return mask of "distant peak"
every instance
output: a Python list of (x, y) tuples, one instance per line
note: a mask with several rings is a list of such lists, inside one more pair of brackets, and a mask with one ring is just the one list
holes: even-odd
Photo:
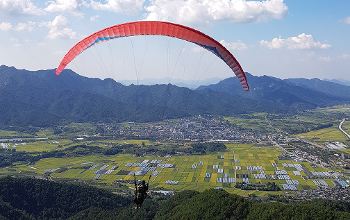
[(10, 67), (11, 66), (1, 65), (0, 68), (15, 68), (16, 70), (16, 68), (12, 66)]

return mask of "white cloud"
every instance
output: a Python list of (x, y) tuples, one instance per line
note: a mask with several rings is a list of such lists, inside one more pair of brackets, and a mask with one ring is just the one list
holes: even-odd
[(15, 30), (18, 31), (25, 31), (23, 30), (32, 31), (33, 29), (33, 25), (34, 25), (37, 23), (35, 22), (30, 21), (26, 23), (20, 23), (16, 26)]
[(41, 9), (35, 6), (31, 1), (32, 0), (0, 0), (0, 15), (5, 16), (17, 16), (22, 14), (33, 15), (42, 15), (46, 13)]
[(198, 53), (202, 51), (205, 51), (205, 49), (199, 46), (195, 46), (197, 47), (193, 47), (192, 50), (193, 52)]
[(28, 31), (32, 31), (33, 29), (33, 25), (37, 24), (36, 23), (36, 22), (29, 21), (26, 23), (18, 23), (16, 27), (14, 29), (13, 27), (10, 23), (6, 22), (2, 22), (0, 25), (0, 30), (9, 31), (7, 30), (23, 31), (27, 30)]
[(296, 37), (290, 37), (286, 39), (282, 39), (281, 37), (277, 38), (275, 38), (270, 42), (263, 40), (259, 41), (262, 46), (265, 46), (270, 49), (278, 49), (282, 48), (293, 49), (326, 49), (331, 48), (331, 44), (324, 44), (315, 41), (312, 35), (307, 35), (303, 33)]
[(143, 10), (143, 5), (145, 1), (146, 0), (108, 0), (104, 1), (106, 2), (105, 4), (91, 0), (91, 5), (93, 9), (98, 10), (103, 10), (115, 12), (120, 13), (132, 14), (136, 14), (139, 11)]
[(69, 51), (58, 51), (54, 52), (55, 55), (59, 55), (60, 56), (64, 55)]
[(77, 39), (76, 32), (75, 32), (70, 28), (68, 28), (69, 22), (69, 20), (65, 17), (63, 15), (59, 15), (55, 17), (55, 19), (51, 22), (45, 22), (41, 23), (41, 26), (45, 26), (49, 28), (50, 28), (50, 30), (47, 36), (47, 38), (52, 39)]
[(10, 23), (6, 22), (2, 22), (0, 25), (0, 30), (7, 31), (7, 30), (11, 30), (12, 29), (12, 25)]
[(260, 23), (267, 22), (271, 19), (280, 19), (285, 17), (288, 12), (288, 7), (283, 2), (283, 0), (250, 1), (244, 0), (187, 0), (150, 0), (151, 3), (149, 7), (144, 7), (148, 14), (145, 14), (145, 20), (153, 20), (170, 21), (185, 24), (209, 24), (213, 21), (225, 21), (233, 23)]
[(20, 47), (24, 45), (20, 44), (17, 43), (12, 45), (15, 47)]
[(60, 12), (64, 13), (68, 12), (78, 17), (83, 17), (84, 14), (81, 12), (81, 8), (84, 6), (88, 6), (88, 4), (83, 0), (56, 0), (52, 1), (49, 1), (45, 4), (49, 4), (44, 10), (48, 12)]
[(317, 58), (318, 60), (327, 62), (331, 61), (331, 59), (328, 55), (327, 57), (319, 57)]
[(349, 59), (350, 57), (350, 55), (348, 54), (344, 54), (338, 57), (341, 59)]
[(43, 42), (41, 43), (37, 43), (37, 45), (43, 47), (41, 46), (46, 46), (47, 44)]
[(0, 30), (9, 31), (7, 30), (23, 31), (27, 30), (28, 31), (32, 31), (33, 29), (33, 25), (37, 24), (36, 23), (36, 22), (29, 21), (26, 23), (18, 23), (16, 27), (14, 29), (13, 27), (10, 23), (6, 22), (2, 22), (0, 25)]
[(231, 50), (244, 50), (248, 49), (247, 45), (244, 43), (240, 41), (229, 43), (228, 43), (223, 40), (220, 41), (220, 42), (226, 49)]
[(344, 19), (344, 23), (349, 24), (350, 24), (350, 17), (348, 17)]
[(314, 57), (315, 53), (314, 51), (310, 52), (309, 52), (305, 55), (308, 57)]
[(91, 17), (90, 16), (90, 21), (93, 22), (98, 20), (99, 16), (100, 15), (96, 15)]

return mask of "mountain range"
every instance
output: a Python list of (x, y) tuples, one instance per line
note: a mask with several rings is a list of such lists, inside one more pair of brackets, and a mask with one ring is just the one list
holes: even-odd
[(326, 78), (322, 80), (332, 82), (347, 86), (350, 86), (350, 81), (339, 78), (340, 79), (326, 79)]
[(223, 78), (219, 78), (217, 77), (200, 80), (201, 79), (195, 80), (173, 79), (167, 76), (166, 78), (156, 79), (149, 78), (149, 79), (129, 80), (116, 81), (121, 83), (124, 85), (129, 85), (133, 84), (138, 85), (145, 85), (164, 84), (168, 84), (170, 83), (179, 87), (186, 87), (190, 89), (195, 89), (200, 86), (203, 85), (207, 85), (214, 84), (219, 82), (224, 79)]
[(88, 121), (95, 122), (113, 121), (117, 122), (130, 121), (138, 121), (143, 122), (205, 114), (229, 116), (257, 112), (292, 113), (302, 110), (339, 104), (350, 103), (350, 87), (318, 79), (289, 79), (283, 80), (268, 76), (256, 76), (246, 73), (247, 79), (250, 86), (250, 92), (245, 92), (235, 77), (223, 80), (218, 83), (199, 87), (195, 90), (170, 84), (152, 85), (132, 85), (126, 86), (111, 79), (100, 79), (81, 76), (70, 70), (64, 70), (59, 76), (55, 76), (55, 70), (26, 71), (2, 65), (0, 69), (0, 125), (5, 126), (13, 125), (20, 126), (47, 126), (65, 121), (84, 122)]
[(350, 87), (336, 83), (318, 79), (310, 79), (298, 78), (284, 79), (284, 80), (269, 76), (254, 76), (249, 73), (246, 73), (247, 80), (250, 87), (250, 92), (245, 92), (240, 88), (240, 84), (237, 78), (234, 77), (223, 80), (216, 84), (198, 87), (197, 90), (210, 89), (215, 91), (224, 92), (233, 95), (238, 95), (245, 98), (280, 104), (284, 106), (294, 108), (300, 110), (310, 109), (320, 107), (332, 106), (334, 105), (348, 103), (350, 99)]

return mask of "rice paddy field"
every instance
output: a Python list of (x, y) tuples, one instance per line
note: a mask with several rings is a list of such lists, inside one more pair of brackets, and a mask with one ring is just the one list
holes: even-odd
[(152, 142), (148, 140), (105, 140), (107, 141), (102, 141), (100, 142), (111, 143), (127, 144), (142, 145), (142, 143), (146, 145), (149, 145), (153, 143), (154, 142)]
[[(200, 191), (210, 188), (222, 187), (229, 192), (241, 195), (256, 194), (254, 195), (264, 196), (268, 194), (284, 194), (284, 187), (287, 191), (290, 184), (294, 184), (295, 190), (316, 189), (319, 184), (324, 180), (327, 185), (332, 186), (334, 185), (335, 178), (330, 178), (310, 179), (304, 178), (310, 176), (312, 172), (328, 172), (320, 167), (313, 167), (308, 163), (304, 162), (286, 161), (276, 159), (280, 154), (279, 149), (273, 146), (259, 147), (249, 144), (227, 144), (228, 151), (209, 155), (154, 157), (135, 157), (132, 155), (122, 155), (106, 156), (100, 155), (80, 157), (58, 158), (54, 158), (42, 159), (35, 164), (30, 166), (26, 165), (18, 165), (10, 171), (5, 169), (0, 170), (0, 173), (27, 172), (33, 172), (42, 175), (46, 173), (55, 178), (73, 179), (78, 180), (89, 181), (93, 180), (102, 183), (110, 184), (115, 181), (124, 179), (123, 184), (130, 186), (125, 180), (134, 180), (133, 174), (137, 174), (137, 179), (143, 179), (147, 181), (151, 174), (150, 189), (158, 189), (178, 191), (190, 189)], [(241, 190), (234, 187), (236, 182), (242, 182), (259, 183), (274, 182), (281, 187), (282, 191), (277, 192), (271, 191)]]
[(72, 144), (73, 142), (74, 141), (66, 140), (55, 141), (49, 140), (51, 141), (39, 141), (24, 143), (20, 143), (16, 145), (12, 145), (8, 148), (11, 149), (15, 149), (18, 151), (34, 152), (51, 151), (57, 149), (59, 149), (59, 146)]
[[(338, 125), (331, 127), (313, 131), (296, 135), (298, 137), (307, 137), (307, 138), (316, 142), (321, 142), (334, 141), (345, 142), (347, 139), (345, 135), (338, 129)], [(350, 131), (350, 130), (347, 130), (343, 129), (348, 132)]]
[(29, 137), (30, 137), (30, 135), (22, 133), (20, 133), (16, 131), (12, 131), (0, 130), (0, 135), (1, 139), (3, 137), (11, 137), (11, 138), (20, 136)]
[[(47, 151), (47, 152), (55, 150), (61, 150), (68, 147), (83, 144), (90, 143), (94, 141), (81, 141), (65, 139), (51, 140), (37, 140), (33, 141), (33, 137), (28, 143), (24, 138), (24, 142), (20, 143), (12, 143), (8, 144), (8, 149), (16, 149), (17, 151), (36, 152), (40, 152)], [(149, 145), (153, 143), (147, 140), (124, 140), (120, 141), (116, 140), (104, 140), (106, 141), (101, 141), (98, 143), (94, 142), (94, 146), (104, 147), (109, 146), (109, 143), (132, 144), (141, 145), (142, 143), (146, 145)]]

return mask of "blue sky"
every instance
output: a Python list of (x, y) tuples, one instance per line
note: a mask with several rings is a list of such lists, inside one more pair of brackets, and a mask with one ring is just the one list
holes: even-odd
[[(282, 78), (324, 78), (333, 79), (342, 78), (350, 81), (350, 1), (346, 0), (273, 0), (265, 1), (229, 0), (59, 0), (0, 0), (0, 65), (14, 66), (19, 69), (35, 70), (56, 68), (67, 51), (83, 38), (101, 29), (121, 23), (140, 20), (157, 20), (174, 22), (197, 29), (219, 41), (233, 54), (245, 71), (255, 75), (266, 75)], [(155, 78), (167, 77), (199, 80), (215, 77), (225, 78), (234, 75), (228, 67), (214, 55), (190, 43), (166, 37), (150, 36), (141, 36), (110, 41), (86, 50), (67, 66), (81, 75), (90, 77), (113, 78), (117, 80)]]

